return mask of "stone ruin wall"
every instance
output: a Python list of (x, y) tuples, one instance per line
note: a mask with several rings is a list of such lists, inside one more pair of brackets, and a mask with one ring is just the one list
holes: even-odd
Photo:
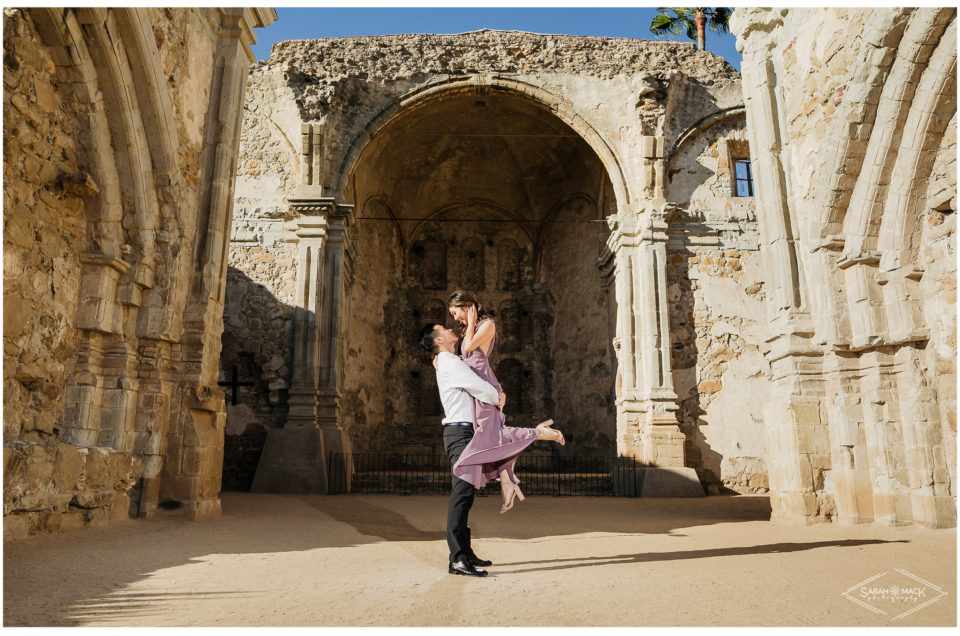
[[(356, 255), (353, 287), (350, 292), (351, 310), (345, 369), (344, 400), (346, 423), (355, 452), (382, 452), (409, 449), (431, 454), (436, 450), (428, 437), (413, 434), (409, 420), (402, 427), (399, 422), (409, 410), (426, 411), (432, 396), (419, 391), (419, 377), (412, 376), (405, 362), (404, 350), (410, 338), (416, 339), (420, 320), (411, 314), (401, 281), (394, 275), (403, 267), (405, 256), (397, 240), (394, 228), (383, 222), (359, 222), (355, 235)], [(382, 216), (375, 205), (367, 208), (369, 216)], [(387, 347), (385, 334), (394, 336)]]
[[(213, 100), (215, 51), (226, 57), (224, 68), (246, 67), (252, 28), (271, 18), (257, 10), (8, 9), (4, 12), (4, 539), (66, 528), (101, 524), (154, 513), (160, 500), (172, 501), (194, 518), (219, 511), (219, 464), (216, 420), (216, 378), (204, 372), (218, 353), (222, 309), (217, 299), (193, 298), (188, 290), (207, 260), (194, 264), (195, 237), (203, 227), (206, 209), (216, 216), (218, 203), (204, 200), (215, 180), (228, 195), (233, 184), (204, 159), (204, 143), (228, 149), (230, 141), (206, 132), (208, 108), (229, 107), (230, 92)], [(136, 89), (117, 101), (116, 76)], [(217, 31), (231, 23), (237, 31), (218, 46)], [(137, 156), (125, 155), (119, 135), (126, 135)]]
[[(607, 198), (606, 209), (598, 213), (593, 203), (580, 200), (570, 201), (560, 213), (543, 246), (541, 278), (546, 282), (543, 272), (550, 272), (553, 291), (549, 299), (548, 323), (543, 319), (528, 327), (538, 345), (531, 353), (521, 352), (518, 357), (534, 356), (551, 361), (551, 408), (543, 412), (544, 417), (553, 417), (566, 436), (571, 452), (579, 456), (616, 456), (615, 422), (616, 418), (615, 391), (610, 381), (616, 377), (617, 363), (610, 336), (614, 334), (612, 318), (616, 311), (616, 299), (612, 281), (596, 268), (584, 269), (583, 264), (594, 262), (602, 251), (609, 232), (605, 225), (577, 223), (580, 219), (603, 218), (615, 212), (613, 203)], [(537, 417), (530, 418), (522, 424), (533, 427), (542, 419), (537, 412)], [(500, 320), (504, 339), (511, 326)]]
[(681, 428), (688, 436), (686, 465), (695, 466), (710, 495), (731, 491), (746, 494), (767, 493), (768, 484), (763, 435), (757, 434), (763, 427), (762, 400), (768, 385), (769, 366), (762, 355), (763, 321), (762, 264), (755, 247), (745, 240), (724, 246), (730, 249), (696, 247), (679, 250), (669, 256), (676, 272), (668, 281), (668, 294), (677, 299), (671, 308), (671, 319), (676, 327), (673, 358), (675, 389), (679, 396)]
[(832, 519), (952, 527), (956, 518), (956, 8), (894, 9), (738, 9), (731, 24), (743, 51), (743, 87), (758, 184), (758, 209), (781, 210), (761, 227), (761, 250), (766, 266), (765, 289), (770, 325), (768, 358), (773, 362), (773, 382), (765, 419), (780, 423), (766, 428), (774, 520), (807, 523)]
[[(679, 143), (665, 198), (682, 209), (672, 219), (669, 277), (676, 387), (680, 395), (682, 427), (688, 437), (686, 461), (711, 491), (765, 492), (766, 474), (761, 440), (762, 418), (755, 408), (744, 418), (737, 401), (762, 395), (769, 370), (761, 355), (764, 322), (762, 280), (752, 200), (732, 198), (726, 141), (744, 142), (744, 120), (736, 73), (716, 57), (694, 52), (690, 46), (653, 42), (487, 32), (453, 36), (405, 36), (286, 42), (276, 44), (269, 61), (257, 63), (251, 71), (245, 105), (231, 249), (231, 278), (228, 284), (226, 326), (245, 323), (258, 312), (257, 307), (230, 298), (248, 297), (250, 286), (270, 293), (289, 310), (281, 290), (296, 277), (288, 268), (271, 269), (272, 281), (249, 269), (270, 253), (281, 263), (295, 227), (286, 198), (297, 191), (302, 122), (323, 122), (323, 185), (345, 187), (348, 203), (351, 184), (339, 174), (348, 148), (370, 122), (399, 96), (442, 75), (496, 70), (522, 77), (526, 73), (574, 101), (581, 95), (587, 117), (598, 118), (619, 138), (618, 126), (603, 109), (625, 104), (623, 116), (645, 133), (664, 132), (667, 149)], [(423, 452), (441, 452), (433, 413), (401, 428), (392, 424), (405, 405), (431, 399), (421, 380), (426, 367), (413, 368), (401, 359), (423, 319), (422, 307), (404, 294), (392, 274), (409, 264), (388, 224), (359, 221), (351, 230), (356, 248), (343, 396), (346, 426), (355, 451), (383, 451), (405, 447)], [(537, 326), (552, 339), (539, 345), (552, 351), (552, 392), (538, 403), (559, 412), (594, 409), (605, 425), (573, 431), (578, 454), (616, 455), (613, 421), (613, 391), (608, 381), (616, 367), (609, 340), (567, 351), (568, 335)], [(250, 482), (256, 443), (284, 412), (268, 397), (270, 382), (283, 382), (261, 364), (256, 380), (259, 396), (247, 395), (242, 424), (227, 424), (227, 446), (243, 446), (244, 465), (236, 483)], [(582, 333), (598, 321), (612, 323), (617, 308), (612, 289), (584, 281), (588, 288), (555, 301), (571, 334)], [(604, 381), (588, 391), (589, 401), (571, 404), (564, 383), (592, 370)], [(266, 351), (283, 351), (290, 327), (256, 341)], [(573, 233), (555, 237), (556, 246), (601, 251)], [(357, 216), (386, 216), (389, 212), (377, 201), (357, 202)], [(560, 270), (565, 261), (548, 255), (543, 269)], [(698, 129), (694, 124), (719, 112), (725, 116)], [(494, 249), (487, 247), (488, 268), (496, 266)], [(224, 360), (236, 342), (224, 338)], [(488, 302), (496, 309), (502, 300), (495, 291)], [(534, 414), (512, 422), (532, 426)], [(390, 343), (382, 342), (382, 333), (394, 334)], [(271, 301), (260, 306), (273, 313)], [(230, 370), (221, 366), (222, 382)]]
[(296, 256), (294, 244), (283, 243), (265, 248), (252, 241), (231, 243), (226, 284), (228, 290), (224, 310), (223, 351), (220, 362), (223, 381), (230, 382), (235, 367), (239, 384), (235, 405), (231, 387), (226, 388), (227, 426), (225, 430), (224, 471), (223, 489), (228, 490), (248, 490), (265, 438), (265, 426), (282, 426), (286, 416), (286, 398), (292, 366), (291, 323)]
[[(244, 99), (240, 139), (240, 157), (237, 168), (225, 295), (223, 347), (220, 364), (220, 380), (229, 381), (236, 366), (239, 382), (254, 382), (254, 386), (240, 386), (235, 406), (232, 394), (227, 397), (227, 426), (225, 432), (224, 490), (248, 490), (252, 482), (268, 428), (282, 426), (288, 412), (286, 403), (292, 369), (292, 317), (296, 276), (296, 245), (286, 233), (288, 214), (282, 195), (296, 190), (296, 168), (299, 157), (291, 139), (300, 122), (295, 115), (280, 113), (269, 104)], [(264, 86), (255, 72), (248, 77), (248, 92), (254, 84), (260, 90), (280, 92), (280, 83)], [(248, 153), (249, 146), (259, 148), (258, 154)]]
[(728, 492), (759, 494), (767, 492), (768, 484), (762, 431), (764, 422), (761, 408), (769, 377), (769, 367), (761, 351), (766, 332), (762, 264), (758, 251), (759, 246), (754, 197), (730, 197), (733, 188), (729, 147), (745, 142), (744, 113), (738, 110), (706, 127), (680, 146), (668, 165), (667, 199), (679, 207), (672, 218), (675, 225), (668, 248), (668, 297), (670, 308), (674, 386), (679, 398), (681, 428), (687, 437), (686, 464), (695, 467), (709, 494)]
[(21, 13), (4, 13), (4, 94), (4, 336), (5, 340), (4, 407), (4, 439), (39, 442), (52, 441), (63, 417), (63, 393), (79, 340), (75, 322), (79, 290), (77, 286), (81, 267), (78, 251), (69, 246), (85, 243), (87, 227), (84, 200), (75, 194), (68, 197), (54, 189), (59, 173), (79, 174), (77, 113), (57, 95), (55, 65), (28, 17)]
[[(269, 61), (256, 63), (252, 75), (272, 76), (273, 92), (292, 96), (301, 120), (325, 124), (323, 170), (326, 187), (334, 186), (330, 179), (339, 174), (346, 153), (365, 127), (397, 97), (431, 80), (483, 72), (515, 77), (530, 77), (573, 101), (580, 95), (590, 106), (584, 115), (603, 116), (606, 109), (614, 108), (640, 131), (626, 136), (664, 132), (670, 145), (674, 135), (700, 117), (730, 104), (741, 104), (736, 71), (718, 55), (696, 51), (694, 45), (618, 38), (578, 37), (483, 30), (461, 35), (413, 35), (284, 41), (275, 44)], [(678, 73), (692, 81), (676, 82), (672, 92), (685, 104), (670, 121), (665, 121), (663, 107), (665, 80)], [(292, 110), (289, 104), (280, 107), (287, 122)]]
[[(230, 175), (204, 169), (202, 149), (212, 81), (212, 29), (232, 20), (216, 10), (146, 10), (136, 21), (153, 36), (132, 44), (127, 10), (91, 9), (60, 11), (61, 24), (44, 10), (4, 10), (4, 538), (113, 521), (154, 510), (160, 500), (185, 502), (196, 517), (215, 509), (222, 464), (231, 476), (224, 486), (242, 488), (266, 429), (283, 421), (290, 363), (289, 322), (295, 246), (287, 198), (299, 186), (300, 126), (305, 120), (325, 124), (321, 185), (349, 201), (350, 183), (339, 182), (351, 143), (397, 96), (442, 76), (495, 71), (527, 78), (580, 101), (585, 116), (599, 123), (636, 184), (641, 135), (663, 135), (669, 154), (666, 183), (672, 359), (687, 466), (693, 466), (710, 491), (771, 492), (775, 521), (806, 522), (828, 520), (955, 525), (956, 508), (956, 154), (955, 9), (738, 10), (734, 26), (744, 50), (746, 123), (738, 78), (720, 59), (675, 44), (489, 32), (437, 38), (423, 36), (284, 43), (250, 75), (229, 256), (231, 266), (191, 262), (193, 243), (179, 239), (210, 229), (192, 216), (214, 183), (228, 184)], [(146, 248), (143, 218), (95, 216), (135, 206), (129, 192), (101, 174), (92, 148), (111, 148), (100, 112), (113, 119), (109, 92), (96, 91), (96, 69), (53, 41), (77, 36), (89, 48), (101, 23), (119, 48), (156, 47), (151, 63), (167, 88), (175, 151), (174, 182), (146, 177), (164, 223), (154, 253)], [(371, 348), (348, 351), (346, 399), (364, 439), (401, 444), (401, 432), (375, 429), (397, 409), (384, 395), (404, 395), (406, 378), (389, 375), (390, 356)], [(376, 253), (357, 262), (351, 298), (358, 333), (399, 332), (409, 316), (384, 310), (394, 282), (376, 272), (381, 261), (394, 271), (406, 258), (387, 229), (359, 235), (357, 254)], [(730, 149), (742, 151), (744, 139), (751, 143), (759, 194), (749, 202), (728, 197)], [(858, 217), (867, 193), (909, 192), (911, 215)], [(235, 362), (242, 382), (236, 408), (213, 386), (222, 313), (226, 326), (220, 381)], [(210, 298), (189, 298), (187, 279), (206, 289), (221, 279), (229, 288), (224, 308), (212, 287)], [(914, 143), (921, 159), (911, 168), (886, 148), (881, 143)], [(95, 330), (81, 327), (91, 302), (113, 317)], [(146, 255), (160, 262), (155, 286), (138, 264)], [(251, 26), (263, 26), (246, 11), (239, 41), (248, 46)], [(152, 126), (147, 129), (154, 161), (163, 164)], [(123, 199), (104, 209), (105, 193), (124, 190)], [(228, 459), (218, 447), (226, 424)], [(191, 325), (179, 337), (176, 315)], [(783, 232), (798, 237), (792, 249)]]
[(81, 448), (59, 441), (65, 406), (65, 393), (80, 339), (76, 323), (81, 265), (78, 247), (87, 241), (86, 212), (82, 190), (67, 192), (57, 180), (62, 174), (80, 174), (82, 164), (78, 142), (80, 125), (76, 106), (63, 98), (58, 87), (55, 62), (42, 44), (30, 17), (21, 11), (4, 11), (4, 528), (6, 537), (23, 536), (30, 532), (49, 531), (126, 518), (130, 504), (127, 493), (142, 471), (131, 455), (108, 448)]

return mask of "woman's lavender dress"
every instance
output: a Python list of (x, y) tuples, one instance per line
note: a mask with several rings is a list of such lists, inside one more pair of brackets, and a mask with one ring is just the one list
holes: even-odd
[[(494, 405), (489, 405), (473, 399), (475, 420), (474, 435), (453, 467), (453, 475), (481, 489), (487, 482), (498, 477), (501, 471), (506, 470), (513, 483), (520, 483), (514, 474), (514, 465), (519, 454), (538, 438), (538, 431), (534, 428), (521, 428), (504, 426), (505, 417), (502, 411)], [(501, 388), (482, 349), (478, 347), (464, 356), (463, 360), (481, 377), (502, 393)], [(490, 318), (485, 318), (477, 323), (476, 330)], [(496, 342), (496, 334), (490, 346), (491, 351)]]

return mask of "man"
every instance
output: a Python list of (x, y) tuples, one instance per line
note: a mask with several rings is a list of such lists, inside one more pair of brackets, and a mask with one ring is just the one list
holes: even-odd
[[(438, 324), (425, 325), (421, 333), (420, 343), (423, 348), (437, 356), (436, 365), (437, 383), (445, 416), (442, 421), (444, 446), (450, 457), (452, 468), (473, 436), (474, 417), (471, 396), (485, 403), (496, 405), (502, 409), (506, 396), (480, 377), (456, 355), (455, 348), (459, 338), (452, 330)], [(451, 496), (449, 501), (446, 533), (449, 550), (449, 573), (472, 576), (486, 576), (488, 572), (476, 566), (491, 566), (492, 562), (483, 560), (476, 556), (471, 547), (469, 528), (467, 524), (468, 514), (474, 499), (474, 487), (469, 483), (454, 476), (452, 480)]]

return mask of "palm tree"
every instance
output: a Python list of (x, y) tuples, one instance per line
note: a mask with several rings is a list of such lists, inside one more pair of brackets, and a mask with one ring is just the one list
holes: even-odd
[(658, 36), (663, 36), (667, 34), (679, 35), (685, 32), (690, 39), (696, 41), (699, 50), (705, 50), (705, 40), (707, 27), (719, 34), (729, 33), (728, 19), (733, 11), (729, 8), (657, 8), (659, 14), (651, 21), (650, 32)]

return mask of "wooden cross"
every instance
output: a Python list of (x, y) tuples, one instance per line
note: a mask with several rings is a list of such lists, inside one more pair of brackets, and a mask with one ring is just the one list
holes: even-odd
[(246, 381), (248, 382), (242, 382), (238, 381), (238, 366), (234, 365), (232, 369), (232, 379), (228, 382), (218, 382), (218, 386), (230, 386), (232, 394), (231, 399), (231, 405), (237, 405), (237, 401), (238, 391), (240, 386), (255, 386), (257, 382)]

